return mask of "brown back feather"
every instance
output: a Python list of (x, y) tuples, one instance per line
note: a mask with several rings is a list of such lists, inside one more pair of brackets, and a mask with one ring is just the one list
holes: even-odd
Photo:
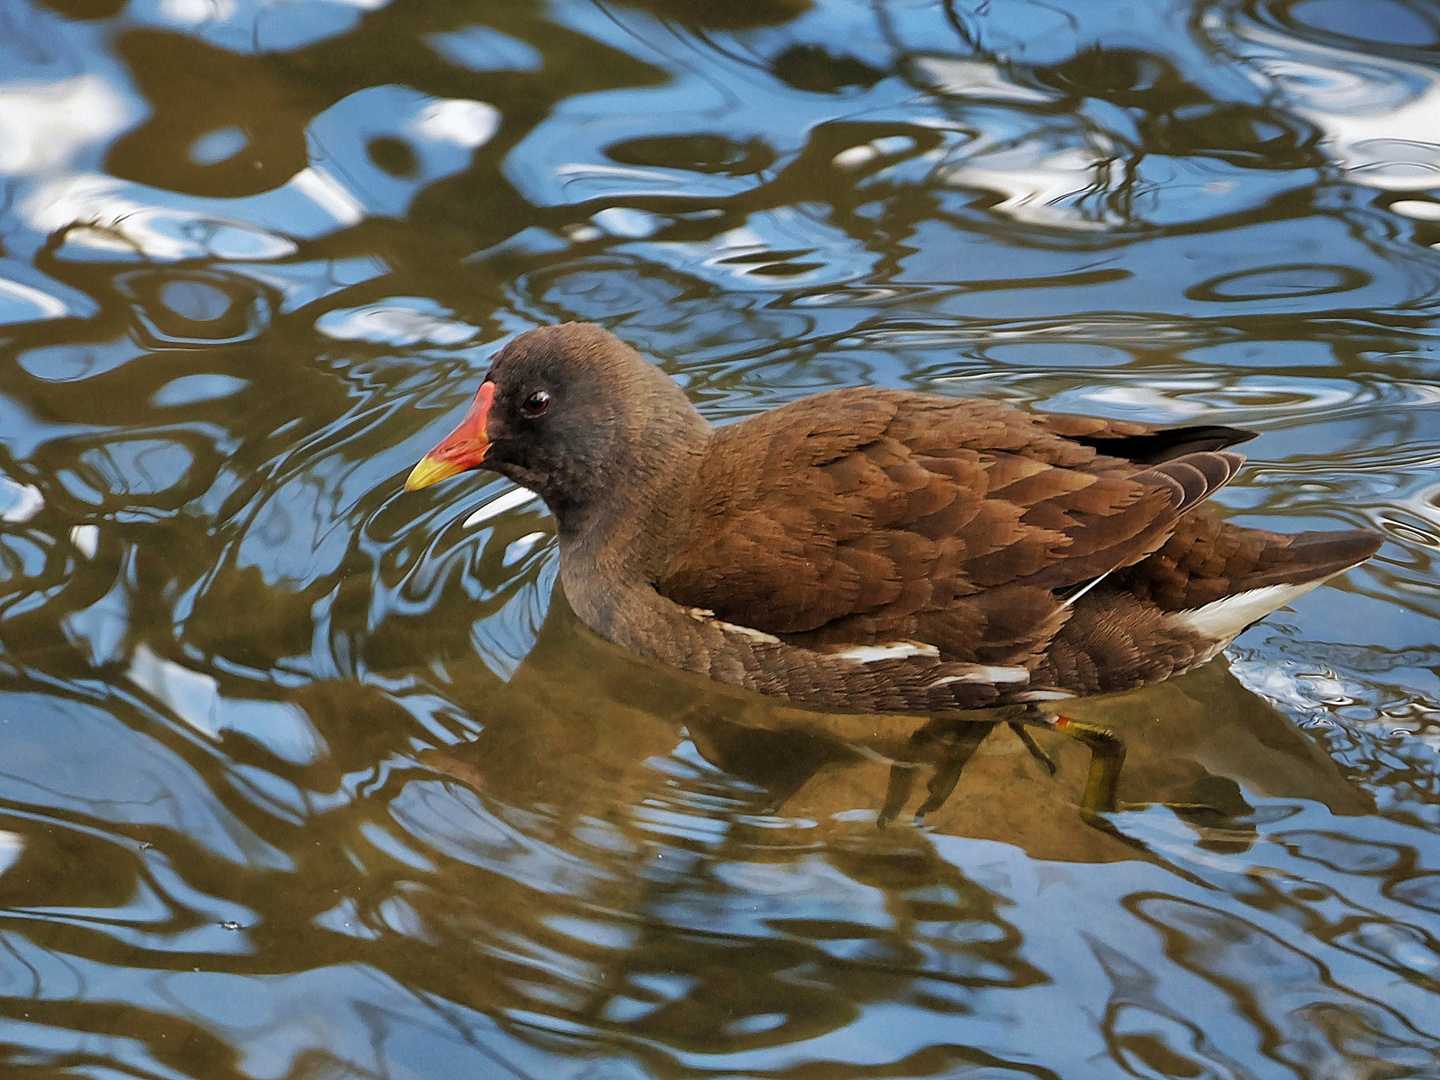
[(1151, 557), (1112, 576), (1106, 584), (1168, 611), (1192, 610), (1233, 594), (1277, 584), (1296, 584), (1323, 579), (1365, 560), (1376, 551), (1384, 539), (1378, 534), (1362, 530), (1306, 533), (1287, 535), (1231, 524), (1202, 513), (1192, 513), (1183, 518), (1163, 547)]
[(1239, 455), (1201, 450), (1146, 469), (1122, 457), (1102, 455), (1067, 431), (1124, 442), (1151, 437), (1156, 430), (1137, 424), (1035, 416), (992, 401), (952, 400), (888, 390), (860, 389), (818, 395), (718, 431), (698, 475), (692, 528), (657, 589), (674, 601), (811, 648), (914, 640), (935, 645), (945, 660), (1020, 664), (1038, 656), (1070, 615), (1060, 592), (1139, 560), (1166, 544), (1182, 514), (1235, 475)]

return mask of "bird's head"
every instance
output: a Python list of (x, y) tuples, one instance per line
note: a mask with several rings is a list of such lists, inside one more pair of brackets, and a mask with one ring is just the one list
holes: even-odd
[(531, 330), (513, 339), (497, 355), (462, 422), (416, 465), (406, 482), (406, 491), (417, 490), (478, 467), (495, 471), (540, 494), (564, 526), (567, 519), (626, 485), (644, 484), (660, 465), (668, 441), (709, 430), (683, 394), (664, 372), (600, 326), (574, 323)]

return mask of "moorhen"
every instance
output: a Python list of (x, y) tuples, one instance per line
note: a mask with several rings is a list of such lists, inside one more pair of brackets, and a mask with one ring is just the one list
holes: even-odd
[(1366, 530), (1280, 534), (1229, 524), (1200, 505), (1237, 473), (1243, 457), (1224, 449), (1255, 434), (1223, 426), (1164, 427), (1072, 415), (1027, 413), (1004, 403), (869, 387), (824, 392), (725, 427), (712, 428), (665, 372), (599, 326), (573, 323), (521, 333), (498, 353), (465, 419), (411, 472), (405, 487), (414, 491), (474, 467), (493, 470), (540, 494), (557, 521), (563, 590), (575, 613), (600, 636), (643, 657), (811, 709), (924, 715), (1006, 706), (1024, 706), (1023, 720), (1063, 728), (1068, 721), (1050, 714), (1059, 700), (1153, 684), (1210, 660), (1248, 625), (1374, 554), (1383, 538)]

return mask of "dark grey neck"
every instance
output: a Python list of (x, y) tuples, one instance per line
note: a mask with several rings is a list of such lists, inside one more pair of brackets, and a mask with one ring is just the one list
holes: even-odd
[(632, 587), (651, 587), (664, 573), (672, 552), (687, 539), (693, 484), (712, 434), (710, 426), (671, 381), (654, 368), (664, 385), (656, 384), (634, 398), (618, 427), (601, 483), (585, 502), (554, 505), (560, 540), (562, 579), (572, 605), (590, 625), (607, 620), (615, 596)]

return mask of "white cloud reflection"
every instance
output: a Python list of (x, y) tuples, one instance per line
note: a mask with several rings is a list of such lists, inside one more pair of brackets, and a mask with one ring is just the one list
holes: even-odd
[(218, 681), (212, 676), (192, 670), (159, 655), (142, 643), (135, 650), (127, 674), (133, 683), (149, 693), (195, 730), (214, 740), (227, 730), (243, 734), (283, 760), (299, 765), (312, 764), (328, 753), (328, 747), (299, 706), (281, 702), (228, 697), (220, 693)]
[(33, 175), (60, 169), (72, 163), (84, 150), (123, 131), (139, 116), (139, 105), (99, 75), (88, 74), (58, 81), (10, 84), (0, 91), (0, 174), (14, 176)]

